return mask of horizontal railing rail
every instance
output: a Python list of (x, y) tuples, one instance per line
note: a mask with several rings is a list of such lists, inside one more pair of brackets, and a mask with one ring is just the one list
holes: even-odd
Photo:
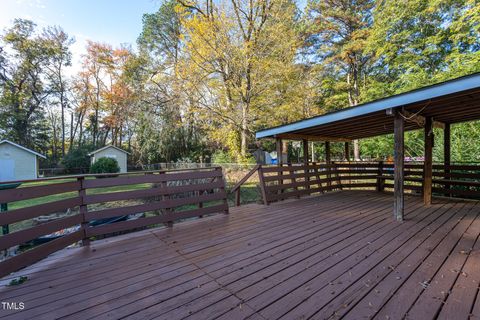
[[(8, 203), (11, 209), (0, 213), (0, 225), (22, 226), (13, 232), (0, 236), (0, 250), (8, 251), (13, 247), (22, 246), (21, 252), (0, 262), (0, 276), (4, 276), (41, 259), (54, 252), (79, 241), (87, 244), (93, 238), (121, 232), (125, 232), (160, 224), (172, 225), (173, 221), (217, 213), (228, 213), (228, 208), (224, 177), (220, 167), (187, 170), (155, 171), (131, 174), (120, 174), (114, 177), (110, 174), (62, 177), (73, 181), (63, 181), (57, 178), (38, 179), (14, 189), (0, 190), (0, 203)], [(31, 220), (40, 218), (47, 220), (36, 225)], [(31, 240), (45, 242), (32, 246)]]
[[(292, 164), (278, 166), (262, 166), (259, 171), (261, 186), (264, 191), (264, 203), (268, 204), (274, 201), (342, 189), (375, 189), (379, 191), (393, 191), (393, 171), (394, 167), (392, 163), (386, 163), (381, 162), (336, 162), (329, 164), (324, 163)], [(434, 164), (432, 173), (433, 193), (438, 196), (443, 196), (480, 199), (480, 165), (452, 165)], [(405, 178), (404, 189), (408, 192), (422, 193), (423, 189), (423, 163), (406, 163), (404, 172)]]
[(240, 206), (241, 202), (241, 186), (247, 182), (247, 180), (261, 168), (261, 165), (256, 164), (239, 182), (238, 182), (234, 185), (230, 191), (230, 193), (235, 194), (235, 204), (236, 206)]

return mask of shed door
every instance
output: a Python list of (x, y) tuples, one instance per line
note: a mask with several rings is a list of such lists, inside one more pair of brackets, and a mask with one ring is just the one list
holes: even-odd
[(15, 176), (14, 172), (15, 170), (15, 166), (14, 159), (0, 159), (0, 181), (11, 181), (15, 180)]

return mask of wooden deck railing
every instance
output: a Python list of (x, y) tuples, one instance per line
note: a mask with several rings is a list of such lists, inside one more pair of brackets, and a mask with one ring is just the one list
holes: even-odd
[[(331, 164), (315, 163), (294, 165), (272, 166), (263, 166), (259, 168), (260, 182), (264, 191), (263, 199), (266, 204), (279, 200), (335, 190), (360, 188), (365, 189), (374, 189), (378, 191), (393, 191), (393, 164), (381, 162), (335, 162)], [(480, 165), (433, 165), (433, 186), (432, 190), (435, 195), (455, 197), (480, 199)], [(423, 163), (405, 164), (405, 184), (404, 189), (409, 192), (421, 193), (423, 180)]]
[[(90, 175), (82, 176), (75, 176), (73, 181), (54, 179), (44, 179), (50, 184), (28, 186), (15, 189), (0, 190), (0, 203), (12, 203), (46, 197), (55, 197), (53, 201), (25, 206), (0, 213), (0, 225), (9, 225), (58, 212), (61, 217), (45, 223), (0, 236), (0, 251), (22, 244), (46, 235), (73, 227), (72, 231), (43, 244), (33, 247), (17, 255), (0, 262), (0, 276), (4, 276), (14, 271), (31, 264), (62, 248), (81, 240), (86, 244), (93, 237), (159, 224), (171, 224), (176, 220), (222, 212), (229, 213), (223, 175), (220, 167), (206, 169), (180, 170), (149, 172), (138, 174), (121, 174), (115, 177), (104, 175), (97, 175), (97, 180)], [(136, 219), (120, 221), (103, 225), (92, 225), (91, 222), (114, 217), (136, 215)]]
[(235, 204), (236, 206), (240, 206), (241, 202), (241, 186), (256, 172), (260, 169), (261, 165), (255, 165), (241, 180), (234, 185), (230, 191), (230, 193), (235, 194)]

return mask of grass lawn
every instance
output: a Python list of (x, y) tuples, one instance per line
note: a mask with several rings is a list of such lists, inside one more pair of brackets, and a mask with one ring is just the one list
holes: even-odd
[[(14, 202), (13, 202), (8, 205), (8, 209), (11, 210), (27, 207), (65, 199), (77, 196), (77, 192), (65, 192), (67, 193), (58, 194), (42, 197)], [(143, 184), (138, 184), (122, 186), (117, 186), (94, 189), (90, 189), (86, 192), (89, 194), (95, 194), (128, 191), (146, 189), (150, 189), (152, 184), (148, 183)], [(247, 183), (241, 187), (241, 204), (256, 202), (261, 198), (256, 183), (252, 182), (251, 183)], [(102, 204), (96, 204), (92, 206), (96, 210), (105, 207), (117, 207), (138, 204), (138, 201), (134, 200), (126, 200), (119, 202), (113, 202)], [(33, 182), (23, 184), (18, 188), (23, 188), (27, 187), (74, 181), (74, 179), (62, 179), (60, 180), (52, 180)], [(10, 225), (10, 232), (13, 232), (25, 229), (30, 227), (34, 224), (32, 220), (24, 220)], [(230, 206), (234, 206), (235, 202), (235, 195), (228, 193), (228, 202)], [(196, 206), (188, 206), (188, 208), (177, 208), (183, 210), (192, 209)], [(233, 186), (233, 184), (227, 184), (227, 190)], [(93, 177), (88, 179), (94, 179)]]
[[(260, 200), (261, 196), (256, 183), (252, 182), (253, 183), (247, 183), (241, 186), (240, 191), (241, 195), (240, 193), (241, 204), (254, 203)], [(228, 195), (228, 202), (230, 206), (234, 206), (235, 204), (235, 195), (230, 193)]]
[[(67, 192), (65, 193), (57, 194), (48, 196), (13, 202), (8, 204), (8, 209), (11, 210), (33, 206), (56, 201), (78, 196), (78, 192)], [(95, 194), (116, 192), (138, 190), (151, 188), (151, 184), (145, 183), (146, 184), (141, 184), (121, 186), (106, 187), (106, 188), (89, 189), (86, 194)], [(34, 182), (22, 184), (19, 188), (58, 183), (74, 181), (73, 179), (63, 179), (59, 180), (53, 180)], [(21, 230), (33, 226), (33, 220), (24, 220), (10, 225), (10, 232)], [(95, 205), (100, 208), (103, 204)], [(110, 207), (113, 205), (111, 204), (104, 207)], [(94, 179), (93, 177), (88, 179)]]

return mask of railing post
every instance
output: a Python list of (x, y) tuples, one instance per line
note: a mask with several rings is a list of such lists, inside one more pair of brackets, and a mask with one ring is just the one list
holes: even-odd
[(383, 178), (383, 161), (379, 161), (378, 164), (378, 169), (377, 186), (377, 191), (380, 192), (384, 191), (384, 182), (385, 180)]
[[(293, 188), (296, 191), (298, 191), (298, 187), (296, 185), (297, 182), (295, 176), (296, 173), (295, 172), (294, 166), (290, 163), (287, 163), (287, 165), (289, 168), (289, 170), (288, 171), (291, 177), (290, 182), (294, 185)], [(301, 197), (298, 195), (295, 197), (298, 199)]]
[(338, 164), (336, 162), (332, 161), (332, 165), (335, 172), (335, 175), (337, 179), (337, 184), (339, 189), (342, 190), (343, 190), (343, 187), (341, 179), (338, 168)]
[[(161, 201), (165, 201), (171, 198), (170, 195), (164, 194), (162, 195), (161, 196)], [(163, 224), (167, 227), (170, 228), (174, 227), (173, 226), (173, 221), (168, 221)], [(161, 181), (159, 184), (159, 185), (161, 189), (167, 187), (167, 182), (165, 181)], [(163, 214), (163, 213), (167, 214), (171, 212), (171, 208), (165, 208), (162, 213), (162, 210), (159, 211)], [(166, 171), (161, 171), (157, 173), (160, 175), (165, 175), (166, 173)]]
[(308, 162), (304, 164), (305, 168), (304, 173), (304, 181), (305, 187), (306, 189), (310, 189), (310, 169), (309, 164)]
[[(0, 206), (0, 213), (8, 211), (8, 204), (6, 203), (1, 203)], [(9, 225), (7, 224), (2, 226), (2, 235), (10, 234), (9, 233)]]
[[(223, 186), (220, 189), (226, 193), (226, 179), (223, 178), (223, 172), (221, 167), (219, 167), (215, 168), (216, 171), (220, 171), (223, 182)], [(226, 208), (224, 212), (225, 214), (229, 214), (229, 209), (227, 197), (225, 197), (224, 202)]]
[(86, 190), (84, 186), (85, 177), (80, 177), (76, 179), (79, 181), (80, 185), (79, 193), (80, 201), (80, 209), (79, 207), (81, 217), (82, 219), (81, 225), (81, 229), (83, 233), (82, 246), (86, 246), (90, 245), (90, 240), (88, 236), (89, 221), (86, 219), (86, 215), (88, 211), (88, 208), (86, 202), (85, 204)]
[(241, 202), (241, 196), (240, 191), (241, 187), (239, 187), (235, 192), (235, 206), (240, 206)]
[(269, 205), (266, 192), (265, 184), (263, 172), (263, 167), (261, 166), (259, 166), (258, 170), (259, 182), (263, 200), (264, 204), (265, 205)]
[(312, 162), (314, 173), (316, 177), (317, 185), (317, 186), (320, 190), (320, 193), (324, 194), (323, 185), (321, 181), (321, 178), (319, 170), (319, 167), (317, 163), (316, 162)]

